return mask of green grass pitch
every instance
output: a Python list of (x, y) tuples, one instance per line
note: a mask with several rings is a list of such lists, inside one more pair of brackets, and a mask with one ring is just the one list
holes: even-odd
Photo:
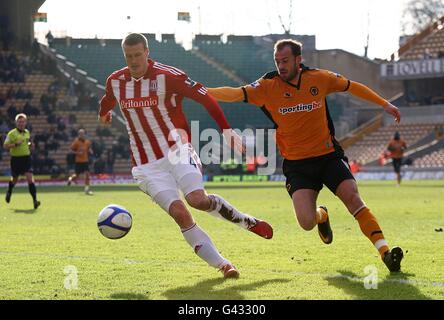
[[(394, 186), (394, 182), (359, 182), (361, 195), (377, 217), (390, 245), (400, 245), (405, 251), (401, 274), (390, 275), (369, 240), (362, 235), (356, 222), (341, 203), (325, 187), (320, 194), (318, 204), (325, 204), (329, 209), (334, 238), (332, 245), (323, 245), (315, 229), (310, 232), (303, 231), (297, 224), (290, 200), (282, 183), (217, 184), (207, 183), (207, 192), (221, 195), (241, 210), (270, 222), (274, 228), (274, 239), (266, 240), (226, 222), (197, 211), (192, 211), (197, 222), (211, 237), (222, 254), (236, 265), (242, 275), (238, 280), (224, 280), (221, 274), (198, 258), (185, 241), (174, 221), (135, 186), (110, 186), (94, 187), (94, 196), (84, 196), (82, 187), (39, 187), (38, 191), (42, 205), (37, 211), (31, 210), (32, 202), (26, 188), (17, 188), (9, 205), (4, 202), (5, 188), (1, 189), (0, 218), (0, 299), (279, 299), (444, 299), (444, 232), (440, 232), (444, 226), (444, 181), (405, 181), (399, 189)], [(96, 226), (97, 213), (110, 202), (125, 206), (133, 214), (133, 228), (127, 236), (119, 240), (108, 240), (101, 235)], [(371, 276), (377, 276), (377, 281), (368, 281)]]

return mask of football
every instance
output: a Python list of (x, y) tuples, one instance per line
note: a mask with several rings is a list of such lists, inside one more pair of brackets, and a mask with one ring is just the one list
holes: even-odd
[(132, 217), (126, 208), (119, 205), (114, 204), (110, 204), (103, 208), (100, 212), (98, 218), (97, 224), (100, 232), (107, 238), (112, 239), (119, 239), (125, 236), (130, 230), (132, 226)]

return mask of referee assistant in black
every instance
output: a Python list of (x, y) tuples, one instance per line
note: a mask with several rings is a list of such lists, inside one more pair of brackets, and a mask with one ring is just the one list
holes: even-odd
[(16, 128), (8, 132), (4, 145), (5, 149), (10, 151), (11, 159), (11, 177), (5, 199), (8, 204), (11, 199), (13, 189), (18, 181), (20, 175), (25, 175), (27, 179), (29, 191), (33, 199), (34, 210), (40, 206), (40, 201), (37, 200), (37, 193), (32, 172), (31, 157), (31, 151), (34, 147), (33, 143), (30, 140), (30, 134), (26, 127), (27, 121), (27, 117), (24, 113), (20, 113), (15, 117)]

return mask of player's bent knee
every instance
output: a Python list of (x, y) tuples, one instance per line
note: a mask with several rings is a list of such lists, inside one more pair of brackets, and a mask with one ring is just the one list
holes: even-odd
[(299, 221), (300, 226), (306, 231), (311, 231), (315, 226), (317, 224), (312, 221), (305, 221), (303, 222)]
[(299, 224), (305, 231), (309, 231), (313, 229), (316, 225), (316, 221), (314, 216), (312, 217), (307, 217), (309, 216), (303, 217), (299, 217), (298, 215), (297, 219)]
[[(177, 202), (183, 206), (184, 206), (181, 200), (180, 199), (178, 192), (174, 190), (165, 190), (167, 191), (162, 191), (153, 196), (153, 200), (165, 211), (169, 214), (171, 209), (172, 204)], [(143, 191), (149, 195), (147, 188), (142, 184), (143, 185), (139, 185), (139, 186)]]
[(199, 210), (207, 210), (209, 206), (209, 202), (208, 198), (203, 190), (197, 190), (192, 192), (185, 197), (188, 204), (192, 207)]
[(169, 212), (170, 216), (174, 219), (181, 229), (185, 229), (190, 227), (194, 224), (194, 220), (182, 201), (181, 200), (177, 200), (172, 202), (169, 208)]

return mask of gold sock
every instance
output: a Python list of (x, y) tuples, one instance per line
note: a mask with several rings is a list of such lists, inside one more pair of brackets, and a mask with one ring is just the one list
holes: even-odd
[(383, 259), (385, 252), (389, 250), (389, 248), (382, 231), (375, 217), (367, 207), (363, 207), (354, 214), (355, 219), (358, 221), (360, 228), (363, 233), (373, 244), (379, 252)]

